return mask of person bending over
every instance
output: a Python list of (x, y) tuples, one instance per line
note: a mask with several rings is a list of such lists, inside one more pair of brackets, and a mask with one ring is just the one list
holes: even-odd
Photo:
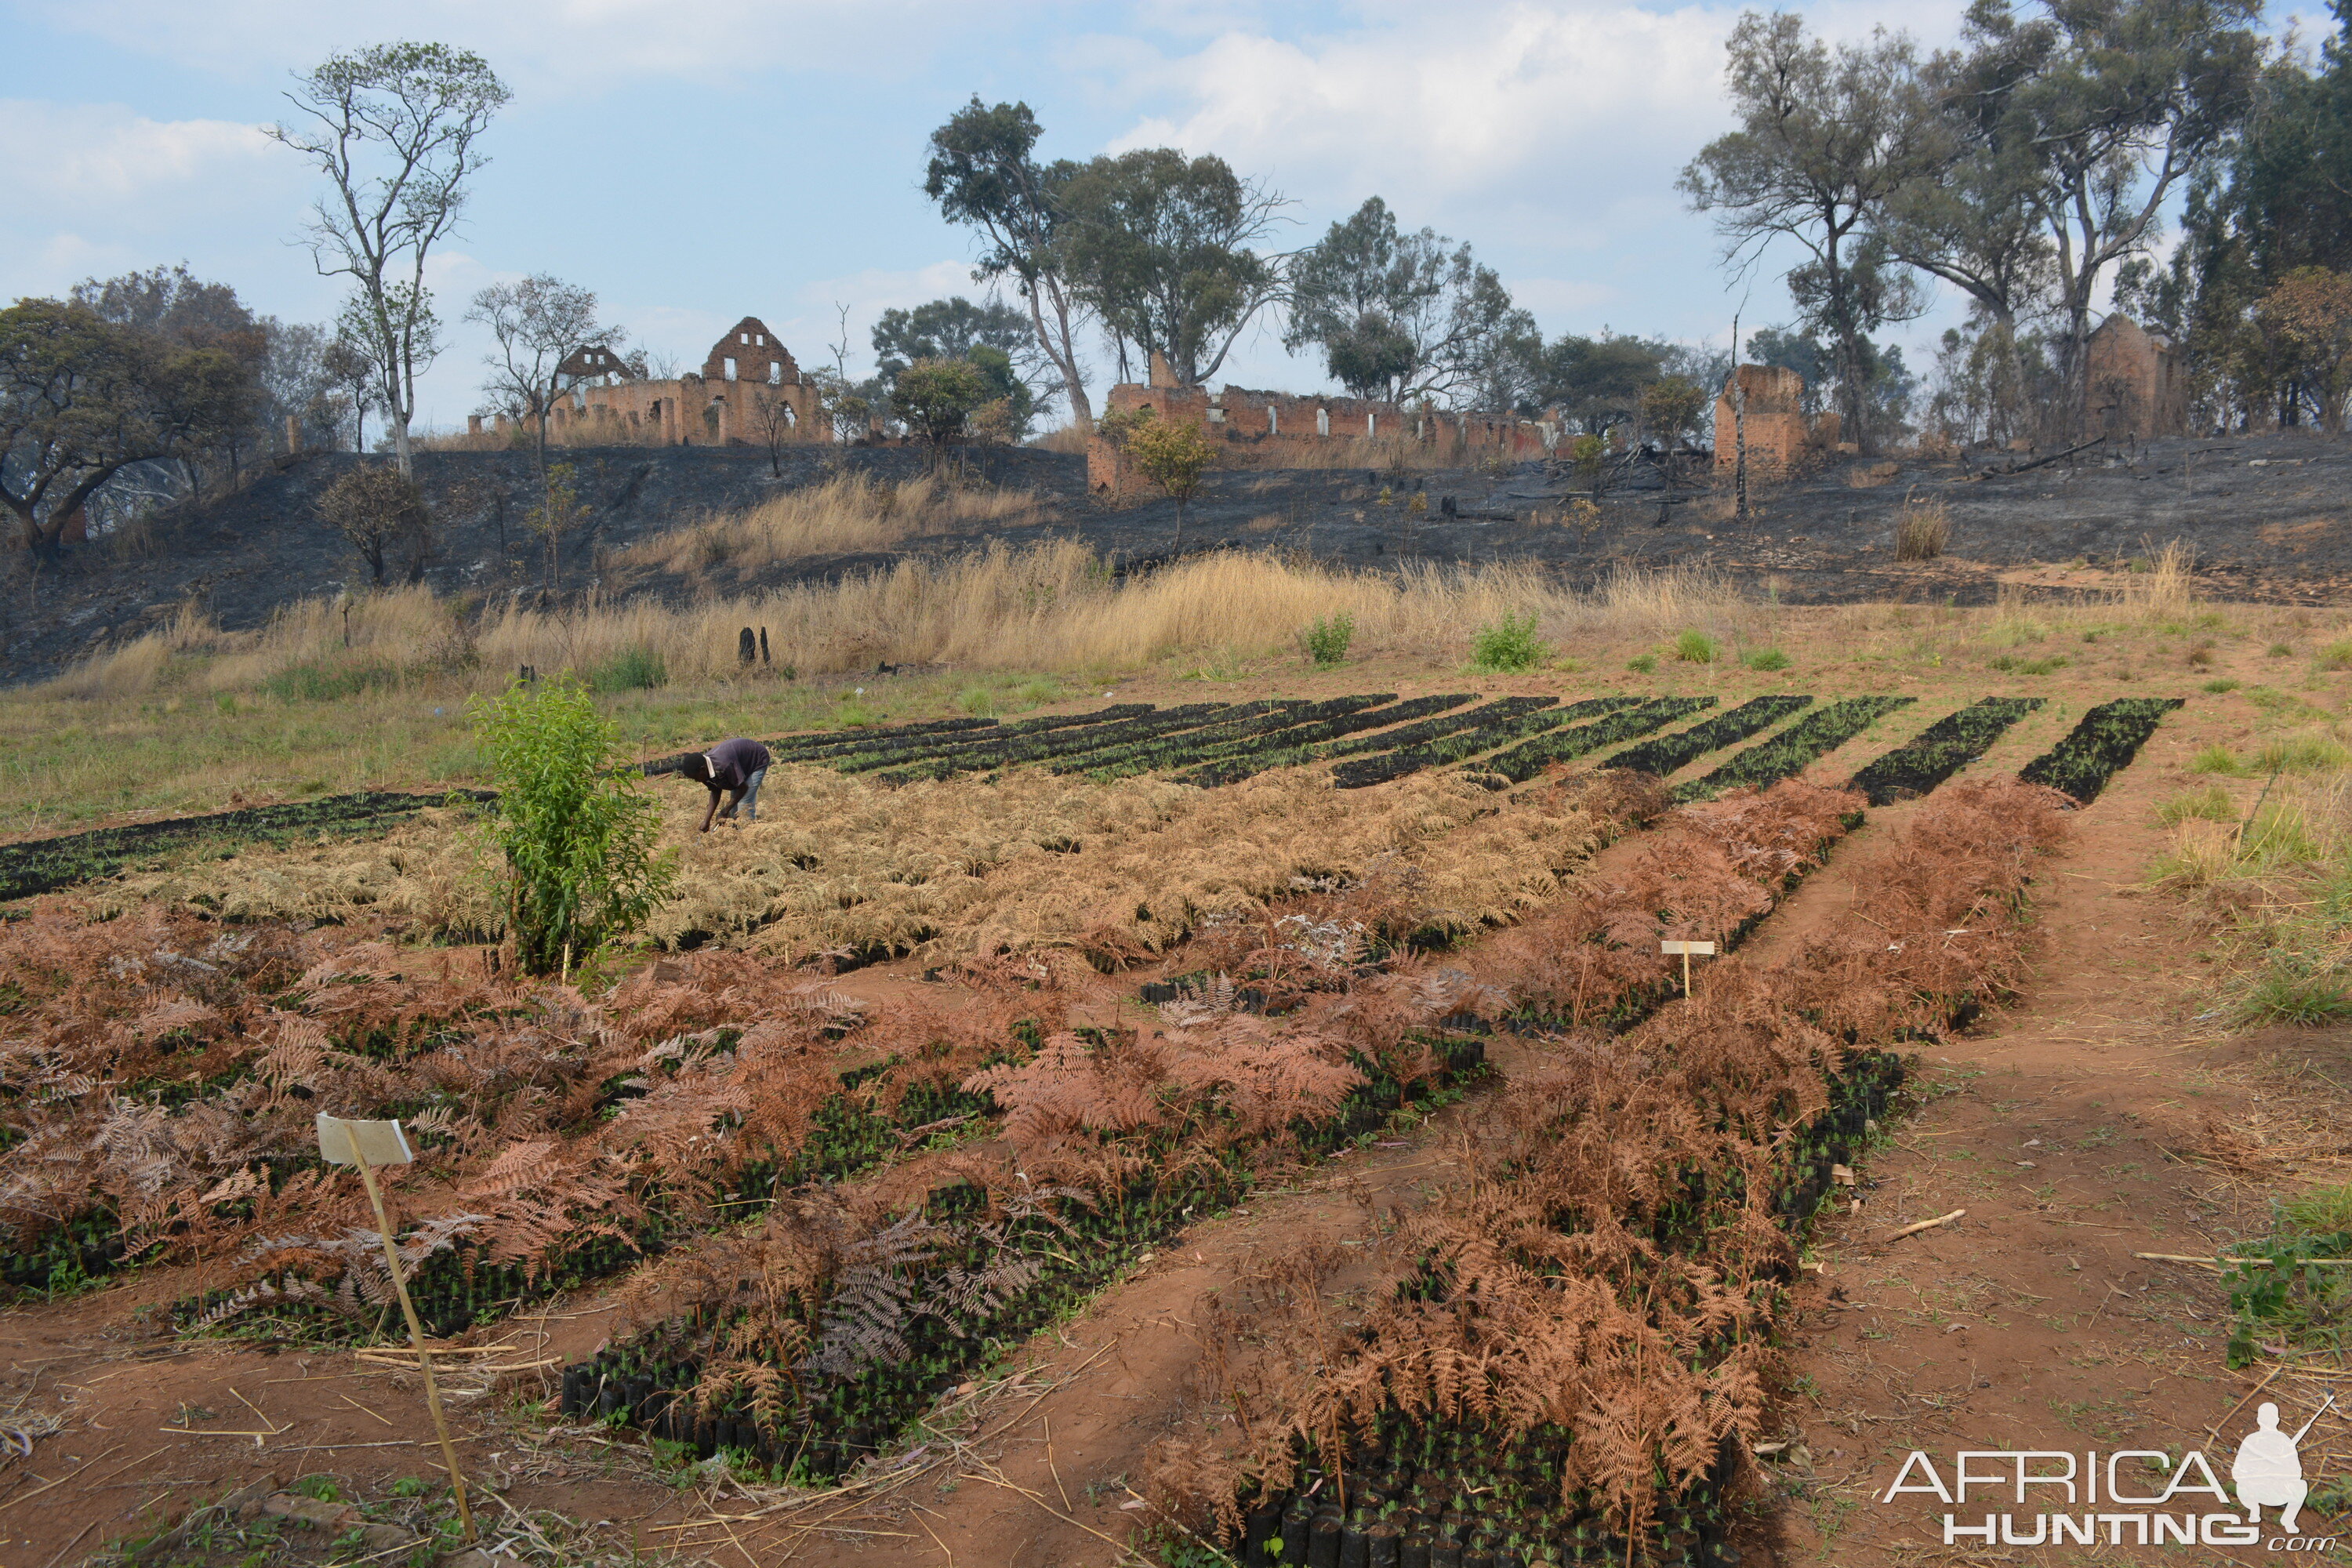
[[(681, 772), (703, 784), (710, 795), (705, 819), (698, 831), (708, 834), (716, 819), (756, 821), (757, 798), (772, 757), (765, 747), (754, 740), (736, 738), (722, 742), (706, 752), (688, 756)], [(723, 810), (719, 807), (722, 793), (730, 796)]]

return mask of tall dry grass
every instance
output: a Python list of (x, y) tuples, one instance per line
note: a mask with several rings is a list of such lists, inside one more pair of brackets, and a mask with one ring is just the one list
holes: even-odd
[(721, 567), (745, 573), (816, 554), (888, 549), (913, 538), (975, 533), (1033, 522), (1040, 516), (1037, 500), (1032, 493), (987, 488), (964, 489), (930, 476), (898, 484), (873, 481), (860, 475), (840, 475), (819, 485), (789, 491), (751, 509), (672, 531), (621, 552), (615, 563), (695, 575)]
[[(1532, 563), (1492, 564), (1470, 570), (1418, 565), (1401, 574), (1343, 572), (1253, 552), (1210, 553), (1142, 578), (1117, 579), (1086, 545), (1058, 541), (1017, 549), (1000, 542), (945, 560), (907, 560), (832, 584), (798, 585), (676, 606), (644, 597), (546, 611), (507, 603), (472, 613), (422, 588), (402, 588), (354, 600), (347, 616), (336, 601), (312, 600), (289, 606), (260, 632), (224, 633), (193, 614), (85, 664), (43, 689), (47, 697), (124, 698), (174, 679), (219, 694), (263, 689), (292, 672), (374, 670), (387, 679), (427, 675), (487, 689), (520, 665), (590, 675), (625, 657), (656, 660), (671, 684), (741, 679), (737, 637), (745, 625), (767, 628), (776, 662), (751, 674), (851, 672), (887, 663), (997, 669), (1120, 670), (1200, 653), (1244, 659), (1287, 652), (1299, 627), (1344, 615), (1353, 618), (1360, 652), (1402, 648), (1460, 657), (1479, 627), (1532, 616), (1539, 636), (1645, 635), (1752, 613), (1725, 578), (1702, 571), (1618, 572), (1590, 595), (1576, 592)], [(795, 515), (779, 509), (778, 537)]]

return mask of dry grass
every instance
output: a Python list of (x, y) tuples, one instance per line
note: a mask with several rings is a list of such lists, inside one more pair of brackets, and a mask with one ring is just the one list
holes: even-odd
[(471, 617), (420, 588), (368, 595), (352, 607), (348, 644), (340, 610), (323, 599), (291, 605), (260, 633), (223, 633), (192, 615), (94, 660), (41, 689), (46, 697), (132, 698), (178, 678), (211, 693), (250, 690), (299, 666), (441, 672), (461, 686), (489, 689), (519, 665), (590, 672), (637, 649), (657, 657), (672, 684), (737, 679), (737, 631), (745, 625), (768, 627), (777, 663), (808, 674), (870, 669), (877, 664), (950, 664), (969, 669), (1136, 669), (1170, 658), (1211, 654), (1243, 659), (1286, 653), (1298, 627), (1341, 614), (1354, 617), (1360, 651), (1407, 648), (1463, 656), (1476, 627), (1532, 615), (1541, 636), (1653, 630), (1737, 614), (1742, 603), (1726, 579), (1702, 571), (1619, 572), (1591, 597), (1571, 592), (1534, 564), (1496, 564), (1466, 572), (1423, 565), (1401, 574), (1340, 573), (1262, 554), (1221, 552), (1140, 579), (1116, 581), (1087, 547), (1066, 540), (1019, 549), (998, 543), (947, 560), (907, 560), (831, 584), (802, 585), (672, 607), (642, 598), (548, 612), (509, 605)]
[(1083, 456), (1087, 452), (1090, 432), (1075, 424), (1069, 424), (1043, 433), (1027, 443), (1030, 447), (1068, 456)]
[[(1409, 881), (1426, 925), (1459, 932), (1507, 923), (1549, 897), (1596, 844), (1601, 831), (1575, 796), (1540, 789), (1504, 802), (1454, 773), (1417, 773), (1378, 794), (1340, 795), (1322, 777), (1289, 769), (1215, 792), (1138, 777), (1100, 785), (1024, 768), (992, 784), (969, 779), (895, 789), (813, 767), (789, 767), (771, 776), (760, 823), (699, 837), (700, 791), (677, 788), (666, 802), (666, 837), (683, 847), (682, 892), (650, 921), (648, 933), (666, 945), (715, 938), (793, 962), (915, 952), (935, 961), (1001, 951), (1073, 950), (1107, 967), (1160, 952), (1213, 918), (1252, 914), (1294, 889), (1294, 879), (1386, 875)], [(107, 909), (193, 902), (232, 921), (385, 919), (440, 939), (496, 933), (496, 907), (468, 871), (471, 857), (454, 814), (436, 814), (381, 841), (261, 852), (126, 879), (103, 895)]]
[(1025, 491), (959, 488), (929, 477), (897, 485), (873, 482), (859, 476), (843, 475), (815, 486), (786, 492), (748, 511), (719, 517), (668, 531), (618, 554), (615, 565), (650, 568), (694, 577), (721, 567), (744, 574), (813, 555), (889, 549), (913, 538), (972, 534), (1038, 521), (1037, 498)]
[(1950, 528), (1949, 506), (1938, 497), (1923, 501), (1907, 496), (1896, 524), (1895, 558), (1899, 561), (1920, 561), (1935, 559), (1942, 554), (1948, 542)]

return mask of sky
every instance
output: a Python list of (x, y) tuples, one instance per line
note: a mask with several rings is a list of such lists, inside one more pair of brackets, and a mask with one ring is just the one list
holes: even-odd
[[(1299, 248), (1375, 194), (1406, 224), (1471, 242), (1549, 334), (1612, 331), (1724, 344), (1734, 309), (1759, 326), (1792, 313), (1774, 265), (1744, 284), (1726, 277), (1713, 227), (1674, 191), (1678, 171), (1730, 121), (1720, 77), (1736, 5), (1641, 5), (1620, 0), (1202, 1), (1183, 6), (1013, 0), (985, 7), (939, 0), (419, 0), (398, 6), (266, 0), (0, 0), (0, 56), (13, 62), (0, 103), (0, 300), (61, 293), (81, 279), (179, 261), (281, 320), (331, 321), (341, 281), (319, 277), (299, 233), (323, 182), (259, 129), (286, 114), (291, 76), (336, 51), (400, 37), (441, 41), (482, 54), (510, 87), (460, 235), (437, 249), (427, 274), (451, 343), (421, 384), (420, 423), (451, 428), (482, 403), (481, 336), (457, 321), (484, 285), (543, 270), (593, 289), (634, 342), (690, 369), (740, 317), (761, 317), (804, 364), (831, 363), (845, 321), (850, 370), (871, 367), (870, 327), (880, 310), (960, 292), (975, 298), (971, 233), (947, 226), (919, 189), (929, 133), (971, 97), (1028, 102), (1044, 128), (1041, 157), (1078, 157), (1161, 143), (1212, 153), (1290, 199), (1277, 248)], [(1954, 40), (1965, 0), (1826, 0), (1797, 6), (1831, 39), (1906, 27), (1929, 47)], [(1328, 382), (1318, 357), (1285, 353), (1272, 324), (1248, 331), (1216, 381), (1307, 392)], [(1958, 307), (1949, 300), (1906, 330), (1915, 364)]]

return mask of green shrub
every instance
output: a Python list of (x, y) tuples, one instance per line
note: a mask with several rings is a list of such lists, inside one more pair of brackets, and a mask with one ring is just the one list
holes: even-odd
[(959, 697), (958, 703), (962, 711), (972, 717), (988, 718), (996, 716), (998, 709), (995, 694), (988, 688), (976, 686), (965, 689)]
[(1990, 668), (1999, 671), (2033, 676), (2047, 675), (2068, 665), (2071, 661), (2061, 655), (2030, 659), (2020, 658), (2012, 655), (2002, 655), (1989, 661)]
[(263, 681), (264, 691), (283, 700), (334, 701), (346, 700), (374, 689), (396, 686), (403, 677), (399, 668), (376, 658), (299, 663), (278, 672)]
[(656, 689), (667, 684), (667, 663), (657, 651), (640, 646), (625, 648), (591, 672), (588, 682), (593, 691), (608, 694), (632, 690)]
[(2240, 1004), (2240, 1015), (2245, 1022), (2312, 1026), (2352, 1016), (2352, 986), (2334, 964), (2305, 952), (2273, 950), (2264, 969), (2249, 981)]
[(2227, 776), (2242, 776), (2247, 770), (2228, 748), (2219, 743), (2208, 744), (2196, 753), (2189, 764), (2189, 771), (2195, 773), (2216, 774)]
[(1785, 669), (1790, 667), (1794, 661), (1784, 652), (1777, 647), (1749, 651), (1742, 657), (1742, 662), (1752, 670), (1769, 672)]
[(1683, 632), (1677, 638), (1674, 647), (1674, 656), (1678, 661), (1712, 665), (1719, 656), (1719, 647), (1715, 639), (1695, 629)]
[(2241, 684), (2238, 680), (2229, 678), (2220, 678), (2203, 683), (2201, 689), (2210, 694), (2224, 694), (2237, 689)]
[(1643, 654), (1636, 657), (1628, 661), (1627, 668), (1633, 672), (1646, 675), (1654, 673), (1657, 667), (1658, 660), (1654, 655)]
[(1549, 649), (1535, 637), (1537, 616), (1531, 612), (1523, 619), (1507, 615), (1498, 624), (1481, 628), (1474, 638), (1472, 662), (1476, 668), (1490, 671), (1514, 671), (1530, 668), (1543, 661)]
[(1351, 615), (1340, 614), (1327, 620), (1319, 617), (1301, 634), (1302, 643), (1312, 663), (1318, 668), (1335, 668), (1345, 662), (1355, 627)]
[(667, 893), (676, 873), (675, 856), (658, 850), (659, 807), (641, 791), (625, 755), (618, 727), (598, 712), (590, 695), (566, 675), (531, 686), (515, 682), (500, 698), (475, 698), (468, 710), (499, 797), (483, 826), (478, 847), (503, 895), (509, 929), (521, 966), (534, 973), (567, 971), (635, 930)]
[(2333, 641), (2320, 649), (2317, 657), (2320, 667), (2325, 669), (2338, 670), (2352, 668), (2352, 637)]
[(2186, 792), (2158, 805), (2158, 812), (2160, 821), (2169, 825), (2191, 818), (2233, 823), (2237, 816), (2236, 809), (2228, 793), (2216, 784), (2200, 791)]
[(2267, 648), (2268, 655), (2272, 657), (2291, 657), (2294, 651), (2292, 646), (2284, 642), (2275, 642)]

